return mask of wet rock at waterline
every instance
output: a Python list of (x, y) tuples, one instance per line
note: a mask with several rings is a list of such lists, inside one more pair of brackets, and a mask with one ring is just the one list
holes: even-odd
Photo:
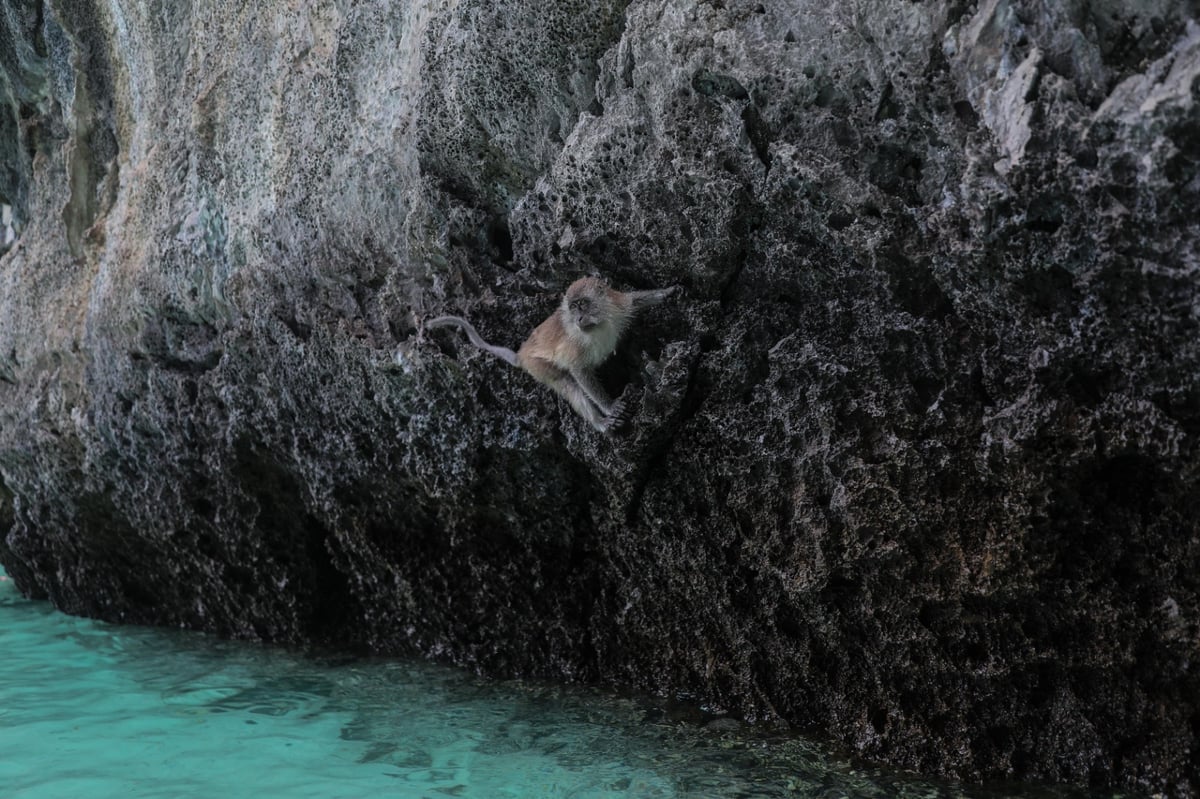
[[(282, 641), (420, 653), (488, 672), (608, 682), (694, 696), (738, 714), (822, 729), (866, 756), (933, 774), (1035, 778), (1200, 796), (1200, 314), (1199, 35), (1195, 4), (1168, 0), (918, 2), (380, 2), (244, 5), (12, 0), (0, 14), (0, 203), (6, 205), (0, 273), (0, 561), (22, 589), (73, 613)], [(449, 331), (421, 331), (420, 320), (445, 312), (469, 316), (487, 339), (512, 348), (552, 310), (564, 285), (584, 272), (602, 274), (622, 289), (684, 285), (685, 295), (643, 317), (603, 376), (613, 393), (635, 381), (643, 399), (626, 438), (600, 438), (548, 391)]]

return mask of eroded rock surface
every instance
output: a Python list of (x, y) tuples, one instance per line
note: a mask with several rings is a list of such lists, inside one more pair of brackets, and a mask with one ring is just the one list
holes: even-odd
[[(821, 728), (870, 758), (971, 779), (1016, 776), (1200, 796), (1200, 38), (1195, 3), (1172, 0), (873, 1), (676, 0), (168, 3), (97, 0), (8, 0), (0, 14), (0, 194), (17, 238), (0, 261), (0, 560), (22, 589), (73, 613), (268, 639), (431, 655), (485, 671), (616, 683), (694, 696), (744, 715)], [(422, 332), (420, 320), (444, 312), (468, 314), (488, 339), (515, 348), (576, 276), (593, 271), (628, 289), (682, 284), (684, 297), (645, 316), (604, 377), (614, 391), (636, 381), (644, 398), (627, 438), (602, 439), (527, 376), (473, 349), (453, 331)]]

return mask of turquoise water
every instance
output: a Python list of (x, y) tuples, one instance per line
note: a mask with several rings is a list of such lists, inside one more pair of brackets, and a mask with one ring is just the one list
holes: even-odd
[(256, 797), (537, 798), (666, 797), (923, 797), (967, 795), (951, 787), (854, 769), (810, 742), (712, 731), (655, 710), (651, 702), (613, 697), (600, 692), (479, 679), (453, 669), (413, 661), (318, 657), (252, 644), (225, 642), (200, 634), (107, 625), (60, 614), (45, 603), (21, 599), (10, 581), (0, 581), (0, 797), (15, 799), (104, 799), (108, 797)]

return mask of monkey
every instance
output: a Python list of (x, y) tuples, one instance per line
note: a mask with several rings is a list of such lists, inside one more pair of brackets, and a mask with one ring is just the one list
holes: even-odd
[(606, 393), (593, 371), (611, 356), (636, 313), (643, 308), (662, 302), (680, 290), (678, 286), (653, 290), (622, 292), (614, 290), (597, 278), (584, 276), (569, 286), (558, 308), (530, 334), (517, 351), (487, 343), (467, 320), (454, 316), (442, 316), (425, 323), (426, 329), (454, 325), (464, 330), (472, 344), (525, 371), (563, 397), (580, 416), (599, 432), (608, 433), (623, 423), (626, 410), (624, 396), (614, 402)]

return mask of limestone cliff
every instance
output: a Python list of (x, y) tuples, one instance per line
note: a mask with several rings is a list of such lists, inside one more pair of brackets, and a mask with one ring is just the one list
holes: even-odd
[[(8, 206), (0, 271), (0, 561), (22, 588), (72, 613), (266, 639), (429, 655), (489, 672), (596, 681), (689, 695), (743, 714), (823, 729), (870, 758), (965, 778), (1036, 777), (1200, 797), (1200, 34), (1196, 3), (1177, 0), (558, 0), (376, 0), (141, 3), (130, 0), (7, 0), (0, 12), (0, 203)], [(515, 348), (573, 278), (591, 272), (627, 289), (682, 284), (684, 296), (644, 317), (604, 376), (613, 391), (637, 382), (643, 398), (628, 437), (598, 437), (547, 391), (449, 331), (423, 332), (421, 320), (446, 312), (469, 315), (488, 339)]]

